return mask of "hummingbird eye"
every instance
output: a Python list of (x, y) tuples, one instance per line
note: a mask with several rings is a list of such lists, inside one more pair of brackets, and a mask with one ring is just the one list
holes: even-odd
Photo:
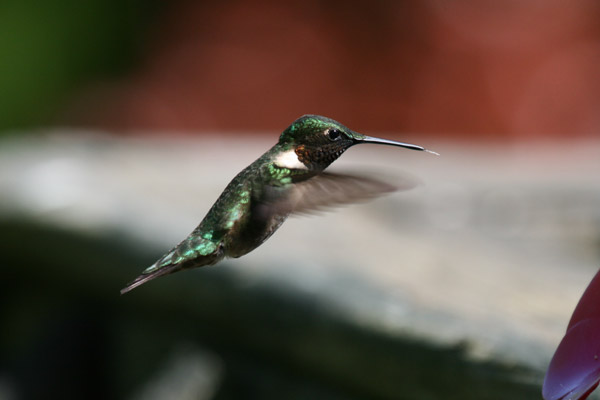
[(338, 140), (341, 136), (341, 132), (337, 129), (331, 129), (327, 131), (327, 135), (329, 138), (329, 139), (333, 141)]

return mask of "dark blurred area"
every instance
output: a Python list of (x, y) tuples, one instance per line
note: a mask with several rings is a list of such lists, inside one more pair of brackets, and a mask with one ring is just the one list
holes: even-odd
[[(2, 281), (0, 317), (0, 400), (77, 398), (100, 399), (539, 399), (542, 375), (574, 306), (600, 261), (600, 182), (594, 176), (600, 168), (600, 2), (593, 0), (495, 1), (226, 1), (56, 0), (52, 2), (5, 0), (0, 4), (0, 241)], [(331, 117), (358, 131), (412, 142), (442, 153), (441, 157), (415, 152), (394, 153), (379, 149), (343, 156), (347, 164), (372, 165), (393, 176), (396, 166), (422, 177), (423, 187), (364, 206), (286, 224), (264, 249), (216, 267), (169, 276), (122, 297), (117, 291), (193, 228), (231, 178), (275, 142), (277, 135), (296, 118), (309, 112)]]
[(48, 124), (91, 126), (124, 132), (172, 131), (187, 132), (280, 130), (303, 113), (318, 113), (336, 118), (357, 129), (376, 131), (407, 131), (464, 138), (501, 141), (535, 137), (582, 137), (595, 135), (599, 128), (600, 78), (596, 68), (600, 60), (600, 4), (594, 0), (527, 2), (514, 1), (498, 2), (461, 0), (450, 4), (440, 0), (391, 2), (295, 1), (286, 3), (266, 1), (191, 2), (96, 1), (84, 4), (65, 0), (50, 3), (4, 1), (0, 15), (3, 61), (1, 67), (0, 128)]

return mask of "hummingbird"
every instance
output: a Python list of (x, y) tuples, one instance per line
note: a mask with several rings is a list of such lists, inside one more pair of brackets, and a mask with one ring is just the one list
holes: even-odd
[(259, 158), (233, 178), (200, 223), (188, 237), (164, 255), (121, 290), (123, 294), (155, 278), (183, 270), (216, 264), (226, 257), (238, 258), (257, 248), (276, 231), (290, 214), (323, 210), (324, 208), (366, 200), (399, 189), (395, 186), (371, 177), (323, 172), (326, 168), (349, 148), (358, 144), (375, 144), (396, 146), (404, 148), (438, 154), (421, 146), (368, 136), (353, 131), (335, 120), (317, 115), (304, 115), (296, 120), (282, 132), (277, 143)]

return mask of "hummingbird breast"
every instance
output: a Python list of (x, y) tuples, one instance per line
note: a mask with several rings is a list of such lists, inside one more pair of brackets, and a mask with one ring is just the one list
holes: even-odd
[(269, 168), (271, 158), (268, 153), (239, 173), (229, 184), (196, 230), (203, 233), (212, 232), (214, 237), (222, 243), (224, 256), (236, 258), (244, 255), (258, 247), (274, 233), (287, 218), (288, 214), (280, 212), (265, 198), (269, 192), (268, 188), (272, 183), (272, 172)]
[(232, 231), (225, 243), (226, 256), (236, 258), (245, 255), (259, 246), (269, 238), (281, 225), (288, 216), (274, 215), (268, 218), (261, 217), (257, 218), (257, 215), (250, 215), (250, 219), (243, 224), (240, 224), (236, 230)]

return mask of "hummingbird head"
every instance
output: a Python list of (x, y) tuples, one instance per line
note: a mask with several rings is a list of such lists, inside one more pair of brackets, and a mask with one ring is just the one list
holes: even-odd
[(315, 170), (321, 170), (325, 168), (338, 158), (345, 150), (354, 145), (364, 143), (369, 143), (390, 145), (438, 154), (420, 146), (399, 142), (367, 136), (353, 131), (342, 124), (332, 119), (316, 115), (304, 115), (293, 122), (281, 135), (279, 139), (279, 145), (292, 149), (300, 162), (310, 169)]

